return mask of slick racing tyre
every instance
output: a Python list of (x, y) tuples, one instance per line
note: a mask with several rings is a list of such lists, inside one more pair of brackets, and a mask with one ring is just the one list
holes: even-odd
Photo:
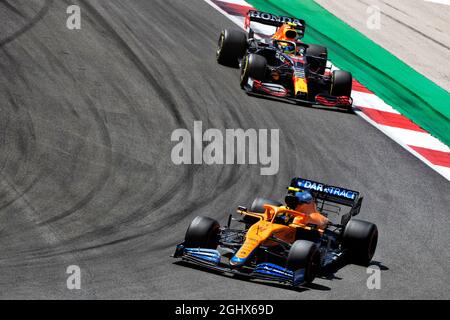
[(295, 272), (296, 271), (303, 268), (305, 269), (305, 282), (310, 283), (314, 280), (319, 270), (320, 264), (320, 252), (317, 245), (311, 241), (303, 240), (297, 240), (291, 247), (288, 255), (286, 267), (290, 270)]
[(267, 204), (275, 206), (281, 206), (283, 205), (281, 202), (265, 198), (260, 197), (256, 197), (258, 198), (255, 198), (251, 205), (250, 210), (251, 212), (260, 213), (264, 213), (265, 211), (264, 205)]
[(244, 57), (241, 64), (241, 69), (240, 84), (242, 88), (247, 84), (249, 77), (256, 80), (263, 81), (264, 80), (267, 67), (267, 61), (265, 57), (255, 54), (249, 54)]
[(349, 250), (350, 257), (352, 262), (365, 266), (367, 266), (371, 261), (376, 249), (378, 240), (378, 230), (375, 224), (360, 220), (352, 219), (347, 224), (344, 231), (342, 240), (343, 248)]
[[(282, 206), (282, 203), (277, 201), (260, 197), (256, 197), (258, 198), (255, 198), (250, 208), (250, 212), (257, 213), (261, 213), (261, 214), (265, 212), (264, 205), (265, 204), (267, 204), (277, 206)], [(242, 221), (245, 221), (247, 225), (252, 225), (257, 222), (258, 222), (258, 219), (254, 217), (250, 216), (244, 216)]]
[(218, 245), (218, 236), (220, 225), (216, 220), (206, 217), (198, 216), (191, 222), (186, 232), (185, 239), (185, 247), (190, 248), (203, 248), (216, 249)]
[(232, 30), (224, 29), (219, 38), (217, 51), (216, 52), (216, 58), (219, 64), (233, 67), (237, 67), (239, 65), (239, 61), (245, 54), (247, 47), (247, 36), (245, 32), (237, 30)]
[[(325, 47), (313, 44), (310, 44), (308, 48), (306, 50), (306, 54), (307, 62), (309, 66), (309, 69), (319, 74), (323, 75), (325, 72), (327, 64), (328, 54), (328, 49)], [(322, 58), (325, 60), (319, 59), (317, 59), (317, 57)]]
[(332, 75), (332, 81), (330, 94), (333, 96), (344, 96), (349, 97), (351, 96), (352, 86), (352, 74), (346, 71), (339, 70), (335, 70)]

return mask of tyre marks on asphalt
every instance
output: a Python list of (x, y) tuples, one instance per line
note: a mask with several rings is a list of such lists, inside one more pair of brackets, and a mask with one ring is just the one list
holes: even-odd
[(53, 0), (45, 0), (44, 4), (40, 9), (35, 16), (29, 18), (7, 0), (1, 0), (0, 5), (2, 5), (6, 8), (13, 12), (17, 15), (26, 20), (26, 23), (21, 28), (9, 35), (4, 38), (0, 39), (0, 48), (21, 36), (21, 35), (25, 33), (35, 26), (38, 22), (44, 18), (53, 2)]

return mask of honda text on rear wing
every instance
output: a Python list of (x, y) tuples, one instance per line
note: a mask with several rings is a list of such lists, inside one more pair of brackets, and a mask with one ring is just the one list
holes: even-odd
[(277, 27), (281, 27), (283, 24), (288, 23), (293, 27), (294, 27), (297, 32), (299, 37), (303, 37), (305, 32), (306, 27), (306, 23), (304, 20), (296, 18), (284, 16), (277, 16), (273, 14), (259, 11), (255, 10), (250, 10), (247, 15), (245, 22), (245, 28), (247, 29), (250, 25), (251, 21), (271, 26)]

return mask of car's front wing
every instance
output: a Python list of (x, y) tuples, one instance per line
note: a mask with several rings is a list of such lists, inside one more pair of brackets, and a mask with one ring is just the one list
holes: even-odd
[(278, 84), (268, 83), (264, 83), (258, 80), (254, 80), (250, 78), (248, 82), (244, 87), (244, 89), (247, 93), (252, 95), (259, 96), (269, 97), (281, 100), (287, 101), (294, 102), (298, 104), (309, 105), (318, 105), (333, 108), (347, 109), (348, 110), (352, 108), (353, 103), (353, 99), (350, 97), (340, 96), (340, 97), (322, 94), (318, 94), (315, 98), (315, 101), (297, 98), (289, 95), (287, 90), (282, 86)]
[(271, 263), (262, 263), (253, 268), (232, 268), (228, 265), (221, 263), (221, 256), (219, 251), (211, 249), (195, 248), (185, 248), (183, 244), (177, 245), (175, 253), (172, 257), (180, 258), (184, 261), (212, 270), (225, 273), (234, 274), (251, 279), (258, 279), (278, 282), (279, 283), (286, 283), (294, 286), (298, 286), (304, 284), (305, 269), (293, 271)]

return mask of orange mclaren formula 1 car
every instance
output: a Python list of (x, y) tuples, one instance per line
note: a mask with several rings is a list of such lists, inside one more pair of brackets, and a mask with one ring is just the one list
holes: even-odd
[[(353, 101), (351, 97), (352, 85), (352, 75), (348, 72), (340, 70), (331, 71), (331, 67), (328, 63), (328, 51), (326, 47), (312, 44), (306, 44), (301, 41), (305, 32), (306, 24), (304, 20), (251, 10), (248, 13), (245, 26), (249, 33), (238, 30), (223, 30), (220, 36), (216, 56), (218, 62), (223, 65), (230, 66), (240, 66), (241, 73), (240, 80), (240, 85), (248, 94), (257, 95), (263, 95), (293, 101), (299, 104), (320, 105), (351, 110)], [(250, 26), (251, 21), (276, 28), (275, 33), (269, 38), (260, 38)]]
[[(174, 257), (208, 268), (227, 273), (232, 273), (251, 278), (270, 280), (297, 286), (312, 282), (316, 276), (339, 261), (351, 262), (366, 265), (371, 261), (377, 247), (378, 233), (376, 225), (365, 221), (352, 219), (359, 213), (363, 199), (359, 192), (295, 177), (289, 187), (284, 203), (256, 197), (250, 209), (240, 206), (237, 211), (241, 216), (240, 220), (229, 216), (227, 226), (221, 227), (214, 219), (199, 216), (193, 220), (187, 230), (184, 241), (176, 247)], [(231, 222), (240, 224), (243, 228), (231, 228)], [(340, 222), (331, 222), (336, 219)]]

